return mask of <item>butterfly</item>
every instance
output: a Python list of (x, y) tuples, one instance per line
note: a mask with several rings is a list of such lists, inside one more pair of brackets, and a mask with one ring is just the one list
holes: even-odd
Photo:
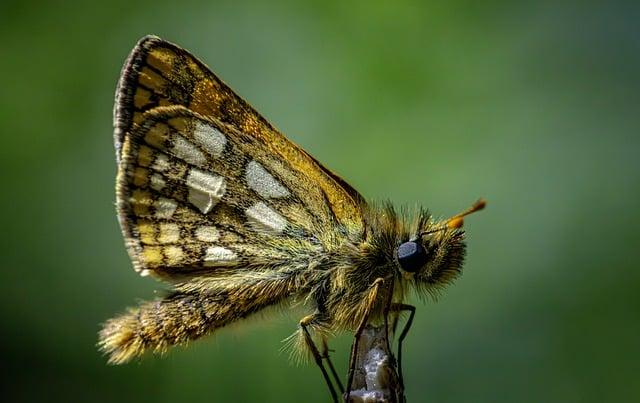
[[(309, 313), (301, 320), (292, 340), (302, 350), (309, 351), (321, 369), (335, 401), (337, 396), (322, 361), (328, 359), (326, 340), (338, 331), (360, 332), (367, 323), (380, 322), (403, 311), (416, 309), (404, 303), (410, 289), (422, 294), (434, 292), (460, 275), (465, 251), (462, 217), (485, 206), (482, 199), (468, 210), (445, 220), (435, 220), (424, 208), (413, 212), (396, 210), (390, 203), (368, 203), (353, 187), (283, 135), (190, 53), (155, 36), (142, 37), (125, 62), (117, 88), (114, 111), (114, 133), (117, 167), (116, 192), (118, 218), (135, 271), (169, 283), (171, 291), (160, 299), (143, 303), (106, 322), (99, 335), (99, 346), (114, 364), (122, 364), (148, 351), (163, 352), (172, 346), (200, 338), (270, 306), (289, 303), (303, 304)], [(323, 352), (315, 345), (321, 340)]]

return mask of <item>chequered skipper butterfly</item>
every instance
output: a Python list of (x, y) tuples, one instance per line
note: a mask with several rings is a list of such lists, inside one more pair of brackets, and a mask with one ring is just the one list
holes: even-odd
[(117, 210), (126, 245), (136, 271), (169, 282), (174, 290), (162, 299), (144, 303), (105, 323), (98, 343), (113, 364), (124, 363), (148, 350), (163, 353), (168, 347), (199, 338), (266, 307), (298, 299), (310, 309), (293, 338), (298, 346), (310, 352), (320, 367), (336, 401), (336, 394), (322, 362), (328, 355), (317, 350), (314, 340), (326, 345), (326, 338), (337, 331), (360, 331), (366, 323), (379, 321), (414, 307), (402, 303), (410, 289), (428, 294), (454, 279), (460, 273), (465, 250), (462, 217), (485, 206), (483, 201), (447, 220), (437, 221), (423, 208), (414, 213), (398, 212), (389, 204), (370, 204), (351, 186), (303, 150), (288, 140), (189, 52), (151, 35), (140, 40), (127, 59), (118, 84), (115, 105), (115, 141), (117, 165)]

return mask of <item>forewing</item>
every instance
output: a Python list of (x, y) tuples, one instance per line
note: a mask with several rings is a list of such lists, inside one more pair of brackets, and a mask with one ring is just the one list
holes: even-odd
[(362, 232), (363, 222), (361, 207), (365, 201), (358, 192), (304, 151), (287, 139), (217, 77), (202, 63), (184, 49), (155, 37), (145, 37), (135, 46), (124, 67), (116, 95), (115, 118), (115, 142), (118, 161), (123, 155), (123, 147), (128, 135), (146, 120), (145, 113), (161, 106), (181, 105), (200, 115), (226, 125), (231, 136), (235, 132), (240, 133), (264, 153), (275, 159), (286, 162), (289, 170), (303, 176), (323, 193), (325, 201), (339, 225), (354, 233)]

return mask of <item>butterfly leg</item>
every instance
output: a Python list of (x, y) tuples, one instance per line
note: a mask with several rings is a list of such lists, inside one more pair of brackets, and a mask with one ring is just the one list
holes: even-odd
[[(333, 401), (336, 403), (338, 402), (338, 396), (329, 376), (322, 362), (323, 357), (318, 350), (308, 329), (308, 328), (315, 320), (317, 316), (312, 314), (305, 317), (300, 320), (299, 324), (303, 332), (304, 337), (305, 341), (313, 356), (316, 363), (320, 369), (331, 394)], [(331, 364), (332, 371), (335, 371), (332, 366)]]
[(322, 343), (323, 341), (322, 356), (326, 360), (328, 365), (334, 379), (341, 393), (344, 393), (344, 387), (336, 370), (330, 358), (329, 352), (331, 351), (328, 346), (326, 339), (323, 338)]
[[(409, 317), (398, 339), (397, 363), (398, 367), (398, 375), (401, 388), (404, 390), (404, 383), (402, 371), (402, 344), (410, 329), (413, 321), (416, 309), (415, 306), (404, 304), (396, 303), (398, 304), (392, 304), (391, 310), (397, 312), (405, 311), (409, 311)], [(397, 324), (398, 318), (395, 319), (394, 328)]]
[(367, 296), (367, 306), (365, 307), (364, 314), (354, 336), (354, 340), (351, 351), (348, 375), (347, 387), (345, 395), (345, 401), (349, 398), (354, 377), (357, 358), (357, 353), (361, 336), (367, 324), (372, 307), (376, 301), (377, 294), (380, 287), (385, 280), (381, 278), (377, 278), (373, 283)]

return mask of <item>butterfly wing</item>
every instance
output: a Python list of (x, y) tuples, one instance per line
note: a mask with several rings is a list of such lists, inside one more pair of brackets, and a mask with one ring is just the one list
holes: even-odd
[(200, 274), (205, 270), (222, 273), (225, 269), (289, 265), (339, 244), (341, 239), (360, 234), (363, 228), (362, 211), (363, 199), (356, 191), (281, 134), (201, 63), (181, 48), (154, 37), (147, 37), (140, 41), (125, 64), (117, 92), (115, 111), (115, 141), (118, 164), (117, 201), (120, 222), (136, 270), (165, 277)]

